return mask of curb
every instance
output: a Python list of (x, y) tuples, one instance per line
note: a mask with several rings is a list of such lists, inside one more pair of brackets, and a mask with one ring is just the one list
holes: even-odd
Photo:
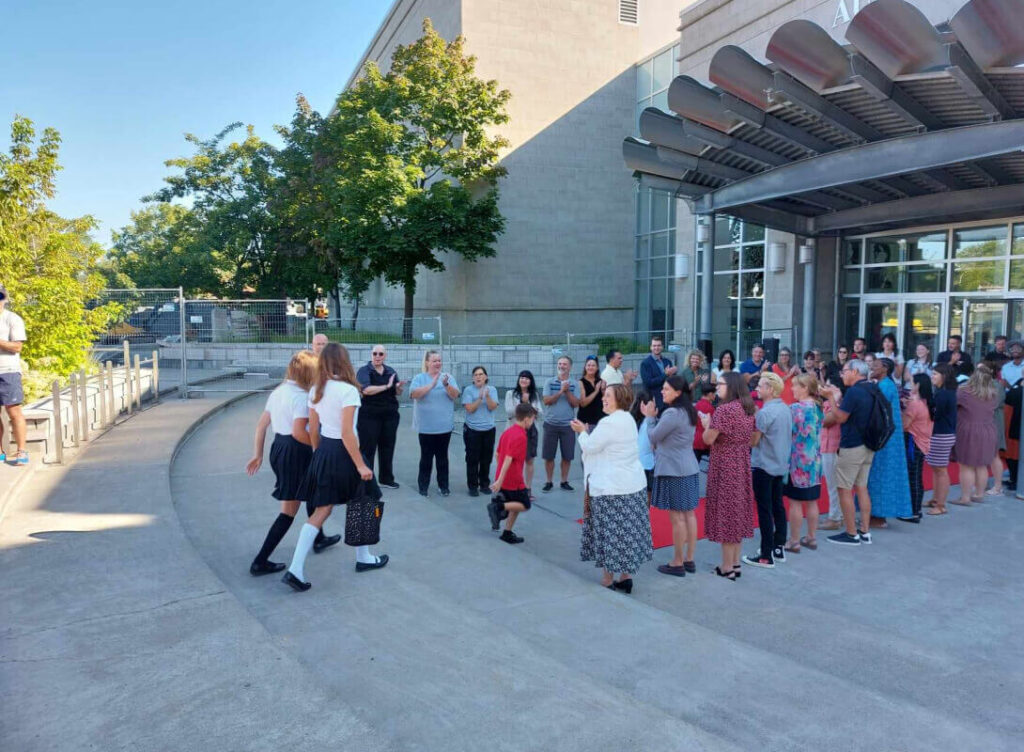
[(0, 523), (2, 523), (4, 518), (6, 509), (9, 503), (12, 499), (16, 498), (20, 491), (37, 472), (42, 463), (40, 461), (23, 468), (18, 477), (14, 482), (0, 497)]
[(180, 451), (190, 438), (208, 421), (228, 408), (259, 393), (254, 391), (234, 395), (213, 407), (190, 424), (178, 439), (171, 454), (168, 465), (168, 477), (171, 468), (175, 462)]

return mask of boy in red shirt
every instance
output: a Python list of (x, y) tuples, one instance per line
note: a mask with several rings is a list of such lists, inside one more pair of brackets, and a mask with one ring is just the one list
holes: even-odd
[(524, 481), (523, 470), (527, 453), (527, 432), (533, 424), (537, 413), (532, 404), (520, 403), (515, 407), (514, 424), (505, 430), (499, 440), (497, 451), (497, 463), (498, 471), (494, 483), (489, 487), (495, 494), (488, 506), (488, 512), (493, 530), (499, 530), (501, 519), (507, 519), (500, 539), (511, 544), (522, 543), (524, 539), (514, 533), (512, 529), (519, 513), (531, 508), (529, 493)]

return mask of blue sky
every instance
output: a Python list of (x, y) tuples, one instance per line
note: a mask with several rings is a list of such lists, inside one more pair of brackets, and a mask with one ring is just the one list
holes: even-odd
[(38, 130), (51, 125), (59, 130), (63, 140), (57, 196), (50, 207), (64, 216), (91, 214), (102, 223), (94, 237), (107, 246), (111, 231), (127, 223), (142, 196), (159, 188), (167, 172), (163, 160), (189, 153), (182, 135), (188, 131), (207, 138), (235, 120), (254, 125), (259, 136), (275, 142), (272, 125), (290, 122), (296, 93), (303, 92), (318, 111), (327, 112), (344, 85), (390, 5), (391, 0), (305, 0), (296, 3), (277, 0), (180, 0), (176, 3), (98, 0), (92, 2), (0, 1), (5, 32), (0, 51), (0, 149), (9, 146), (9, 126), (16, 112), (33, 120)]

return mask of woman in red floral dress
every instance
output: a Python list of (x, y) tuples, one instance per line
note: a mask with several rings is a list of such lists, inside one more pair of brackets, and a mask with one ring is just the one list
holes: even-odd
[(739, 557), (742, 539), (753, 537), (754, 521), (754, 499), (751, 480), (750, 441), (755, 427), (754, 416), (756, 409), (747, 387), (737, 373), (726, 373), (718, 383), (717, 392), (720, 402), (713, 416), (700, 415), (704, 428), (703, 439), (711, 448), (705, 512), (705, 533), (708, 540), (722, 544), (722, 565), (715, 570), (719, 576), (735, 581), (740, 575)]

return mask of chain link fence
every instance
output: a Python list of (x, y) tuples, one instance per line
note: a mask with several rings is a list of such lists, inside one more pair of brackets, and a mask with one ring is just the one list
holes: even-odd
[[(110, 303), (116, 304), (117, 314), (108, 327), (95, 341), (91, 350), (92, 356), (98, 363), (110, 362), (114, 365), (123, 365), (124, 341), (137, 350), (152, 349), (168, 344), (180, 343), (181, 321), (179, 308), (182, 297), (181, 288), (149, 288), (145, 289), (105, 289), (99, 297), (90, 303), (90, 309)], [(180, 358), (180, 352), (175, 354)]]
[(347, 345), (400, 344), (421, 344), (425, 346), (441, 346), (443, 334), (442, 318), (438, 316), (424, 317), (403, 317), (369, 318), (360, 316), (339, 318), (314, 317), (309, 319), (310, 336), (317, 334), (325, 334), (329, 341)]

